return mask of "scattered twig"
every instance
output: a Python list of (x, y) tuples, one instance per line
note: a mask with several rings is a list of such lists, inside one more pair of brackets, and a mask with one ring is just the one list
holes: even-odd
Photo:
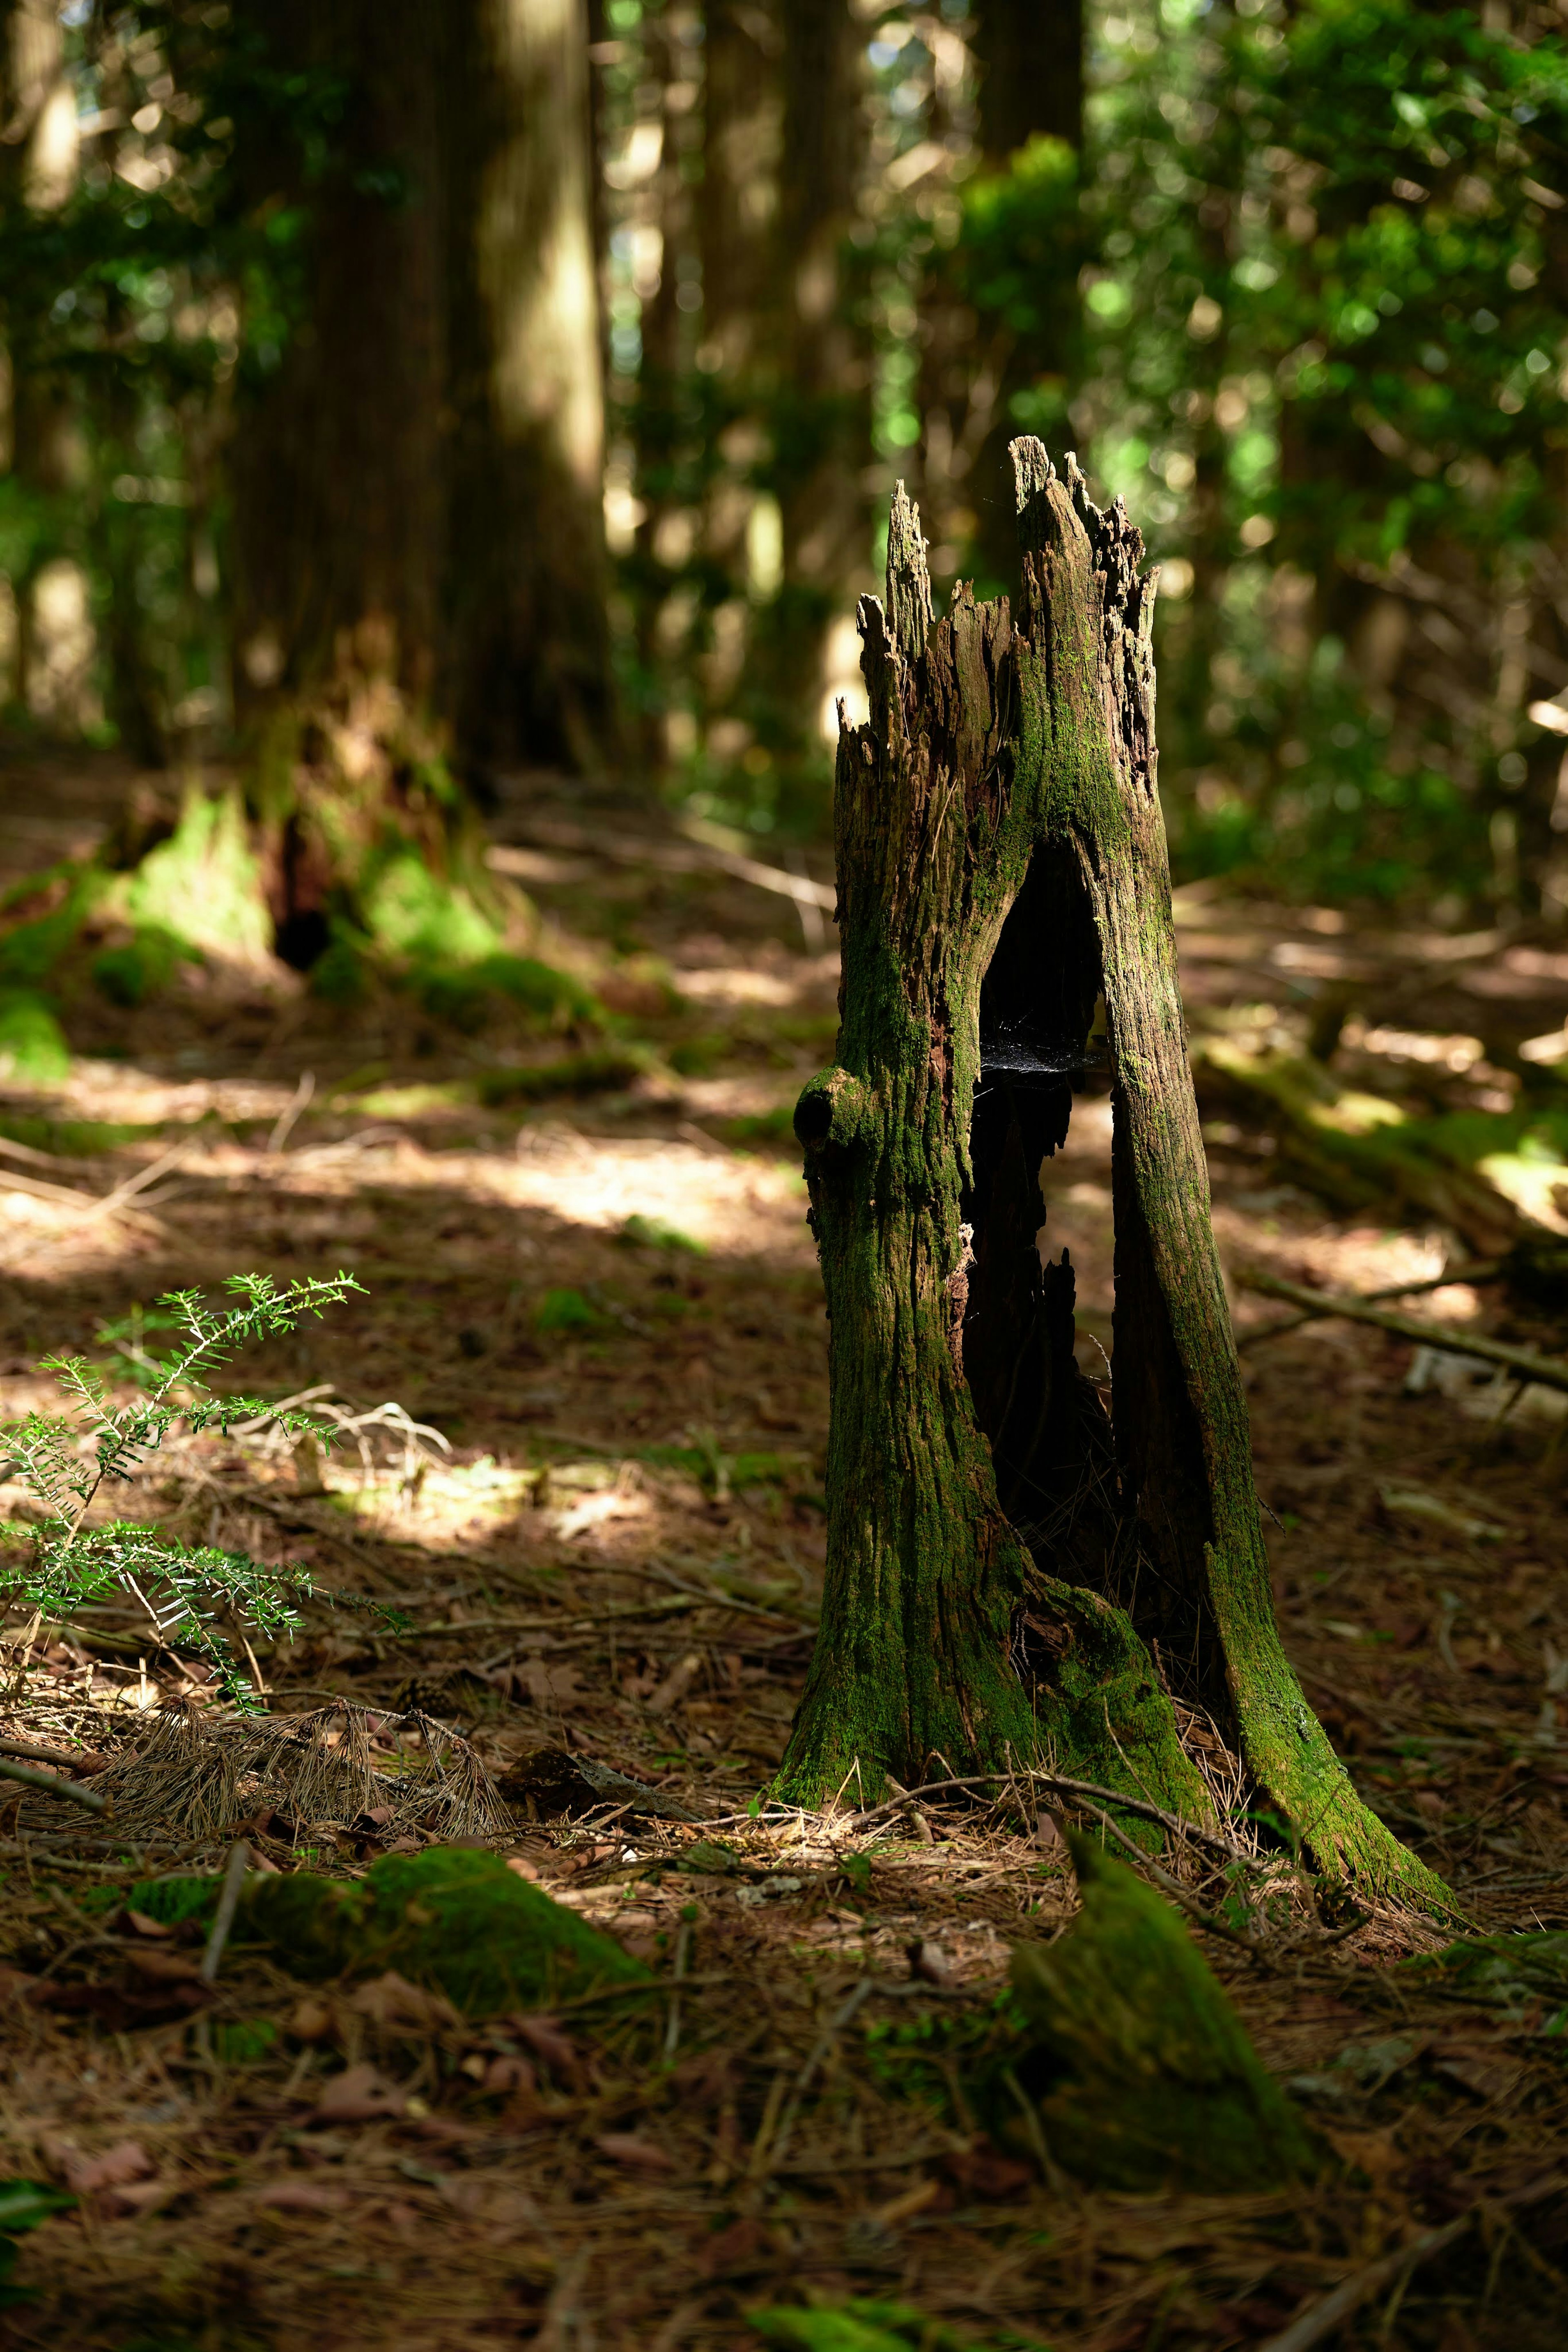
[(1239, 1843), (1150, 1803), (1103, 1786), (1028, 1768), (1015, 1767), (1011, 1774), (981, 1775), (925, 1784), (853, 1817), (857, 1829), (901, 1810), (913, 1799), (946, 1791), (997, 1787), (1022, 1778), (1035, 1787), (1072, 1798), (1102, 1802), (1166, 1829), (1169, 1833), (1206, 1845), (1233, 1863), (1256, 1861)]
[(293, 1128), (311, 1099), (315, 1087), (314, 1073), (308, 1070), (302, 1072), (293, 1095), (274, 1125), (266, 1146), (266, 1157), (271, 1158), (282, 1155)]
[(1533, 1352), (1470, 1334), (1460, 1328), (1388, 1312), (1354, 1297), (1321, 1292), (1253, 1269), (1237, 1274), (1240, 1287), (1310, 1308), (1314, 1315), (1358, 1321), (1399, 1338), (1505, 1368), (1522, 1381), (1568, 1392), (1568, 1361), (1542, 1357)]
[(819, 2067), (831, 2053), (841, 2031), (850, 2023), (873, 1990), (873, 1979), (864, 1978), (857, 1983), (819, 2036), (797, 2078), (768, 2144), (764, 2147), (761, 2132), (754, 2147), (751, 2168), (754, 2179), (782, 2160), (801, 2104)]
[(460, 1637), (470, 1633), (526, 1631), (564, 1633), (591, 1632), (608, 1621), (647, 1620), (687, 1613), (698, 1607), (726, 1608), (727, 1602), (716, 1595), (710, 1600), (682, 1596), (647, 1603), (620, 1605), (602, 1610), (590, 1616), (542, 1615), (493, 1617), (447, 1624), (378, 1631), (374, 1639), (411, 1641)]
[(1397, 2250), (1362, 2268), (1301, 2314), (1283, 2330), (1260, 2347), (1260, 2352), (1308, 2352), (1364, 2303), (1420, 2263), (1431, 2258), (1466, 2232), (1476, 2215), (1473, 2208), (1457, 2221), (1427, 2231)]
[(0, 1776), (32, 1790), (73, 1801), (99, 1815), (107, 1814), (110, 1809), (106, 1799), (57, 1773), (42, 1771), (0, 1755)]
[(235, 1919), (250, 1856), (249, 1845), (243, 1840), (235, 1843), (230, 1853), (214, 1918), (200, 1967), (200, 1980), (210, 1986), (215, 1982), (222, 1957)]

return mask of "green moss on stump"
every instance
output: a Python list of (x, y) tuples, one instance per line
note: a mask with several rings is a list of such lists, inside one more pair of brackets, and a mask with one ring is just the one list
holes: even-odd
[[(1011, 2071), (1034, 2107), (1050, 2157), (1071, 2177), (1091, 2185), (1131, 2191), (1263, 2192), (1319, 2175), (1326, 2159), (1260, 2061), (1230, 2002), (1171, 1906), (1125, 1866), (1106, 1857), (1091, 1839), (1073, 1833), (1069, 1841), (1082, 1895), (1083, 1910), (1073, 1927), (1055, 1943), (1015, 1946), (1011, 1971), (1014, 1991), (1033, 2032), (1030, 2045)], [(996, 2126), (1019, 2153), (1031, 2153), (1034, 2137), (1015, 2107), (1009, 2120), (999, 2095)]]
[[(239, 1933), (266, 1941), (292, 1971), (306, 1979), (373, 1976), (392, 1969), (412, 1982), (443, 1993), (466, 2016), (484, 2017), (517, 2008), (532, 2008), (622, 1985), (630, 1990), (653, 1983), (650, 1971), (613, 1941), (514, 1873), (494, 1853), (461, 1848), (429, 1848), (417, 1854), (382, 1856), (361, 1881), (332, 1880), (304, 1873), (249, 1877), (240, 1902)], [(169, 1923), (204, 1916), (218, 1900), (216, 1877), (159, 1880), (132, 1890), (130, 1906)]]

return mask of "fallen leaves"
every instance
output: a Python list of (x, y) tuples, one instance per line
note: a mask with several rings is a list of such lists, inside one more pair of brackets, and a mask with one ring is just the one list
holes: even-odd
[(407, 2095), (367, 2062), (351, 2065), (322, 2084), (310, 2121), (321, 2125), (355, 2124), (400, 2119), (408, 2111)]
[(127, 2139), (93, 2157), (70, 2157), (63, 2168), (66, 2185), (79, 2197), (119, 2189), (145, 2179), (157, 2168), (140, 2143)]

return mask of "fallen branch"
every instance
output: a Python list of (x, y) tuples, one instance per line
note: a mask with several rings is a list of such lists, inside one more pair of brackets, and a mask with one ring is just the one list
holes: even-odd
[(1393, 2284), (1415, 2266), (1444, 2250), (1467, 2231), (1475, 2217), (1475, 2208), (1455, 2221), (1427, 2232), (1390, 2254), (1364, 2266), (1301, 2314), (1289, 2326), (1260, 2347), (1260, 2352), (1305, 2352), (1333, 2331), (1343, 2319), (1385, 2287)]
[(1469, 1334), (1459, 1328), (1391, 1312), (1354, 1297), (1319, 1292), (1261, 1272), (1245, 1270), (1235, 1276), (1239, 1287), (1309, 1309), (1313, 1316), (1357, 1321), (1400, 1338), (1498, 1366), (1521, 1381), (1568, 1392), (1568, 1362)]
[(16, 1757), (26, 1760), (48, 1764), (68, 1769), (71, 1768), (90, 1773), (106, 1769), (111, 1759), (92, 1751), (72, 1752), (8, 1737), (0, 1738), (0, 1755)]
[(609, 1621), (647, 1620), (685, 1613), (702, 1606), (723, 1608), (730, 1604), (716, 1596), (710, 1601), (695, 1597), (677, 1596), (665, 1601), (612, 1607), (588, 1616), (538, 1615), (490, 1617), (453, 1623), (377, 1632), (374, 1639), (406, 1641), (458, 1637), (470, 1633), (507, 1631), (528, 1631), (562, 1633), (591, 1632)]
[(108, 1800), (57, 1773), (43, 1771), (0, 1756), (0, 1777), (41, 1792), (77, 1802), (90, 1811), (102, 1815), (110, 1811)]
[[(1362, 1305), (1381, 1305), (1388, 1301), (1434, 1291), (1457, 1284), (1478, 1286), (1504, 1279), (1513, 1262), (1512, 1258), (1468, 1263), (1437, 1276), (1396, 1285), (1370, 1293), (1357, 1295)], [(1331, 1317), (1335, 1310), (1332, 1305), (1319, 1304), (1272, 1324), (1253, 1328), (1238, 1336), (1239, 1349), (1291, 1332), (1311, 1322)]]

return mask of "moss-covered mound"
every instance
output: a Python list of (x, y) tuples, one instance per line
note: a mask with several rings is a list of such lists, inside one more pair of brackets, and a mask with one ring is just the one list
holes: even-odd
[(1259, 2060), (1239, 2017), (1171, 1906), (1124, 1865), (1108, 1859), (1090, 1839), (1073, 1833), (1069, 1840), (1084, 1901), (1078, 1922), (1054, 1944), (1027, 1943), (1014, 1947), (1011, 1980), (1032, 2036), (1011, 2070), (1013, 2083), (1033, 2107), (1032, 2117), (998, 2106), (996, 2126), (1021, 2154), (1043, 2146), (1063, 2172), (1088, 2184), (1135, 2191), (1269, 2189), (1319, 2173), (1324, 2160), (1306, 2127)]
[[(243, 1892), (236, 1932), (267, 1942), (291, 1970), (307, 1979), (371, 1976), (392, 1969), (410, 1981), (441, 1992), (470, 2018), (536, 2007), (622, 1985), (631, 1990), (653, 1983), (649, 1970), (614, 1942), (514, 1873), (494, 1853), (460, 1848), (430, 1848), (417, 1854), (382, 1856), (361, 1881), (334, 1880), (305, 1874), (252, 1875)], [(217, 1904), (216, 1877), (160, 1879), (134, 1889), (131, 1906), (167, 1922), (203, 1916)]]

